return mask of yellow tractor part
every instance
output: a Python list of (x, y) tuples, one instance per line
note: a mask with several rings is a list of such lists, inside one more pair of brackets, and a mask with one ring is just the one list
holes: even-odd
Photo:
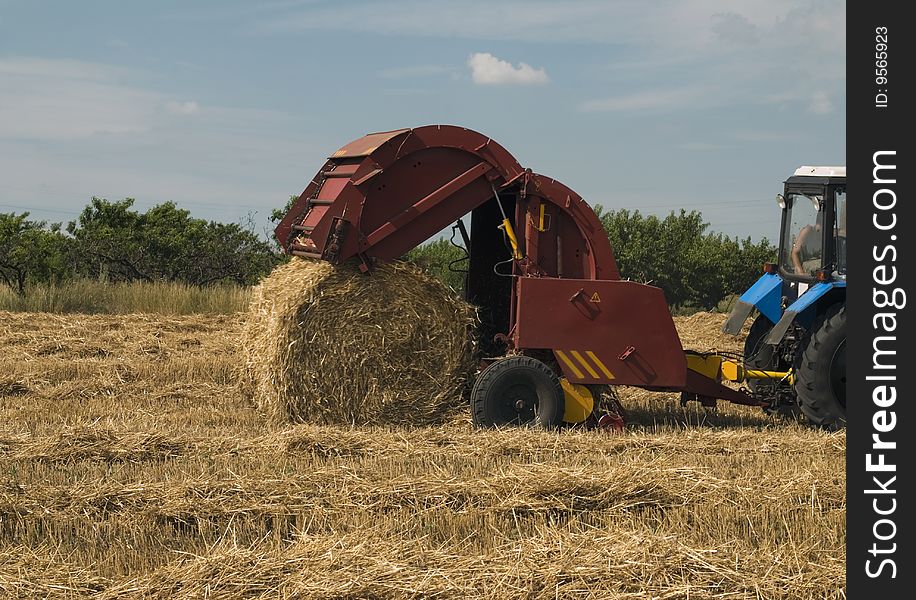
[(695, 371), (711, 379), (718, 381), (720, 380), (722, 357), (715, 355), (704, 355), (692, 353), (686, 353), (687, 367), (691, 370)]
[(594, 399), (589, 389), (582, 385), (571, 383), (565, 378), (560, 379), (561, 386), (564, 392), (565, 402), (565, 407), (563, 421), (567, 423), (580, 423), (586, 420), (592, 413), (594, 409)]
[(795, 380), (794, 371), (773, 371), (753, 369), (748, 369), (744, 365), (714, 353), (706, 354), (686, 353), (687, 364), (688, 368), (716, 381), (724, 380), (741, 383), (749, 379), (767, 379), (784, 380), (791, 385)]

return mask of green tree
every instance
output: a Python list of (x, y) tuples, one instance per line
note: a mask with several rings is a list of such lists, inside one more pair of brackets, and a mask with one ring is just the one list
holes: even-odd
[(66, 237), (62, 234), (60, 224), (49, 225), (45, 222), (29, 220), (27, 212), (22, 214), (0, 213), (0, 279), (22, 295), (28, 283), (53, 281), (57, 282), (69, 276), (71, 271)]
[(457, 291), (463, 291), (465, 286), (465, 273), (467, 269), (466, 254), (465, 250), (456, 246), (446, 239), (439, 239), (419, 246), (411, 250), (405, 255), (404, 259), (415, 264), (431, 275)]
[(759, 276), (762, 263), (774, 256), (776, 251), (766, 238), (755, 244), (749, 238), (742, 240), (707, 231), (709, 226), (698, 211), (671, 213), (663, 219), (629, 210), (607, 211), (598, 205), (596, 211), (611, 241), (622, 277), (660, 287), (664, 291), (669, 304), (679, 307), (713, 308), (728, 295), (742, 292)]
[(273, 209), (269, 217), (269, 220), (274, 223), (279, 223), (291, 209), (294, 204), (298, 199), (300, 195), (290, 195), (284, 207)]
[(232, 281), (242, 285), (254, 284), (277, 263), (278, 257), (271, 244), (239, 224), (224, 224), (191, 217), (189, 212), (170, 202), (156, 205), (143, 214), (133, 210), (133, 198), (112, 202), (95, 197), (76, 220), (68, 225), (67, 231), (72, 235), (78, 273), (83, 276), (118, 281), (180, 281), (199, 286), (224, 281)]

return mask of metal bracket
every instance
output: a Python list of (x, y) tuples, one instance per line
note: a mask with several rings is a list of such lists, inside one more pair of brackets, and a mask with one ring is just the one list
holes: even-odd
[(339, 217), (335, 217), (332, 222), (331, 233), (328, 239), (328, 244), (326, 245), (325, 258), (330, 262), (335, 263), (340, 251), (346, 228), (347, 221)]

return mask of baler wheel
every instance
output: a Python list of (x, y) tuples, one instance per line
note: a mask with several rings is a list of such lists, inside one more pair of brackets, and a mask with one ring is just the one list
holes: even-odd
[(565, 397), (559, 379), (555, 372), (542, 362), (528, 356), (513, 356), (499, 360), (483, 371), (477, 379), (471, 393), (471, 409), (473, 422), (479, 426), (535, 426), (550, 429), (558, 427), (563, 423)]

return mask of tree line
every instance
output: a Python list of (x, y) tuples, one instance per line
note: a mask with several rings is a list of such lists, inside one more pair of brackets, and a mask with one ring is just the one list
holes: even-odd
[(60, 283), (67, 280), (83, 278), (112, 282), (144, 281), (149, 282), (174, 281), (200, 286), (229, 282), (241, 285), (253, 285), (282, 259), (275, 248), (251, 229), (239, 223), (221, 223), (192, 217), (189, 212), (170, 202), (162, 203), (142, 213), (133, 208), (134, 201), (130, 198), (114, 202), (94, 197), (76, 219), (65, 225), (30, 219), (28, 213), (0, 213), (0, 279), (21, 294), (25, 292), (27, 285), (37, 283)]
[[(682, 210), (662, 218), (624, 209), (610, 212), (599, 205), (595, 210), (610, 240), (622, 278), (661, 287), (670, 306), (682, 308), (711, 309), (730, 295), (743, 293), (760, 275), (763, 263), (775, 259), (777, 249), (765, 238), (755, 243), (750, 238), (738, 239), (710, 231), (700, 212)], [(463, 284), (463, 275), (455, 270), (454, 262), (464, 256), (463, 250), (444, 239), (425, 244), (411, 251), (408, 258), (458, 290)]]
[[(134, 208), (132, 199), (113, 201), (94, 197), (75, 220), (65, 225), (31, 219), (28, 213), (0, 213), (0, 280), (22, 295), (31, 284), (87, 279), (111, 282), (145, 281), (150, 282), (173, 281), (203, 286), (229, 282), (244, 286), (254, 284), (285, 258), (276, 245), (254, 231), (253, 226), (239, 223), (222, 223), (196, 218), (170, 201), (141, 212)], [(662, 288), (671, 306), (710, 309), (728, 295), (743, 292), (759, 275), (762, 264), (775, 257), (775, 249), (766, 238), (756, 243), (711, 232), (700, 212), (682, 210), (662, 218), (627, 210), (608, 211), (599, 206), (595, 209), (610, 239), (622, 277)], [(414, 249), (405, 257), (459, 291), (463, 286), (460, 260), (465, 252), (442, 238)], [(283, 211), (277, 210), (271, 219), (277, 221)]]

